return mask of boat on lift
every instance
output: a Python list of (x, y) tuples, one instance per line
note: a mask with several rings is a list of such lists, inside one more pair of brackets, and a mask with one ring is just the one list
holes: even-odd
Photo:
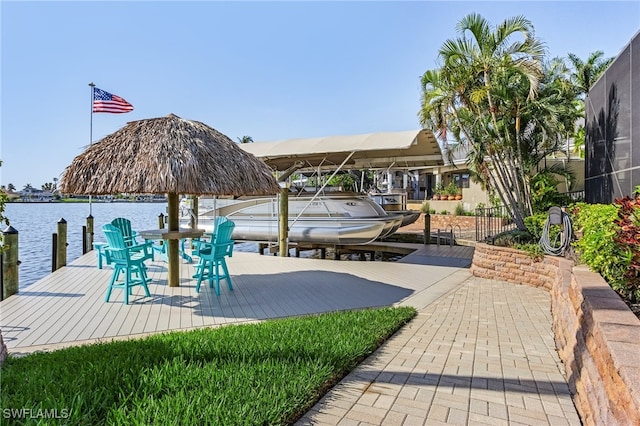
[[(392, 234), (403, 224), (404, 214), (390, 214), (367, 196), (348, 193), (333, 193), (329, 195), (295, 196), (288, 199), (288, 242), (302, 243), (345, 244), (361, 245), (370, 243), (379, 238), (383, 238)], [(279, 230), (278, 197), (257, 197), (232, 200), (228, 199), (215, 199), (199, 198), (198, 228), (212, 233), (215, 217), (224, 216), (235, 223), (233, 238), (237, 240), (264, 242), (277, 242)], [(183, 227), (189, 227), (185, 220)]]

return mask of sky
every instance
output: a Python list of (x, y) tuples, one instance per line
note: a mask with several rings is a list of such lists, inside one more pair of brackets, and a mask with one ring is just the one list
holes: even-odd
[[(478, 13), (494, 25), (514, 16), (524, 15), (535, 27), (536, 36), (546, 44), (548, 58), (565, 57), (570, 52), (585, 60), (593, 51), (602, 50), (606, 57), (616, 57), (640, 29), (640, 1), (387, 1), (289, 1), (285, 2), (211, 1), (178, 2), (160, 1), (66, 1), (14, 1), (0, 0), (0, 185), (13, 184), (18, 191), (29, 183), (35, 188), (59, 178), (65, 168), (88, 146), (133, 121), (173, 114), (209, 125), (235, 141), (248, 135), (257, 143), (261, 141), (419, 129), (420, 77), (427, 70), (437, 68), (437, 51), (447, 39), (457, 37), (456, 24), (469, 13)], [(134, 104), (134, 111), (125, 114), (91, 113), (91, 83)]]

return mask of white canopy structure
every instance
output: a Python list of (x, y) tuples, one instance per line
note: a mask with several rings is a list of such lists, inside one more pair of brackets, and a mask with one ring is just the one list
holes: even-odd
[(314, 138), (281, 140), (281, 141), (240, 144), (241, 148), (262, 160), (273, 169), (282, 171), (294, 166), (298, 162), (303, 164), (300, 169), (366, 168), (370, 169), (393, 168), (417, 169), (445, 164), (439, 144), (431, 131), (423, 129), (409, 131), (372, 133), (355, 135), (333, 136)]

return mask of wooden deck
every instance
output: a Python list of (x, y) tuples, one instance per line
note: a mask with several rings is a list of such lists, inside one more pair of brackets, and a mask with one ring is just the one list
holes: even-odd
[(418, 250), (398, 262), (370, 262), (326, 260), (302, 258), (285, 258), (248, 253), (236, 252), (228, 263), (235, 291), (229, 291), (225, 282), (221, 283), (220, 297), (204, 283), (199, 294), (195, 292), (194, 264), (181, 263), (181, 287), (167, 287), (167, 265), (163, 262), (150, 263), (149, 269), (151, 297), (145, 297), (141, 288), (135, 288), (130, 305), (124, 305), (121, 291), (115, 289), (108, 304), (104, 302), (107, 284), (112, 272), (111, 268), (97, 269), (94, 251), (0, 302), (0, 329), (10, 353), (18, 354), (90, 342), (132, 337), (172, 330), (257, 321), (273, 318), (311, 314), (340, 310), (414, 303), (424, 299), (427, 293), (440, 294), (468, 275), (467, 271), (460, 275), (461, 268), (470, 265), (473, 247), (418, 246)]
[(471, 266), (475, 246), (462, 246), (432, 245), (417, 245), (416, 249), (416, 250), (399, 260), (398, 263), (407, 263), (425, 265), (462, 267), (466, 268)]

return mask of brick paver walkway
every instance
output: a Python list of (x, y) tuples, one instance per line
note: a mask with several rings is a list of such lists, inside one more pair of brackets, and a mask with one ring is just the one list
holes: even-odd
[[(438, 300), (420, 309), (419, 315), (328, 393), (299, 421), (298, 425), (428, 425), (449, 424), (472, 425), (480, 424), (503, 425), (581, 425), (563, 375), (563, 366), (556, 353), (552, 333), (549, 295), (545, 290), (471, 277), (459, 287)], [(402, 304), (413, 304), (411, 299)]]

